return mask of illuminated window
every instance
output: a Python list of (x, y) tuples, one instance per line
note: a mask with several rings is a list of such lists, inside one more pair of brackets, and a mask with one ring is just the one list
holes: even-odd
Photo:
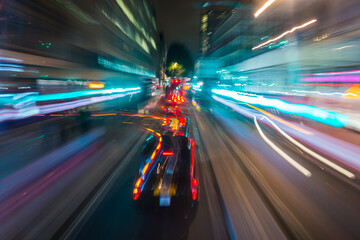
[(201, 27), (201, 31), (205, 32), (207, 28), (207, 23), (203, 23)]
[(133, 74), (141, 75), (151, 77), (155, 77), (154, 73), (151, 71), (143, 69), (141, 66), (131, 66), (114, 62), (99, 56), (98, 59), (98, 63), (106, 68), (111, 69), (118, 71), (125, 72)]
[(207, 15), (203, 15), (202, 18), (202, 23), (206, 23), (208, 19), (208, 16)]

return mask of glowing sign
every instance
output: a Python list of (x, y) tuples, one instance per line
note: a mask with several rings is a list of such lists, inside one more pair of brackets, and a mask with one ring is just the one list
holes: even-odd
[(90, 89), (100, 89), (104, 88), (104, 84), (102, 83), (90, 83), (89, 86)]

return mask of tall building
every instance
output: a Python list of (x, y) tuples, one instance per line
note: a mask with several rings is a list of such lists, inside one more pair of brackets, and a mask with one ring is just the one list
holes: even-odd
[(210, 6), (212, 7), (205, 8), (201, 10), (200, 17), (200, 52), (203, 56), (206, 53), (210, 46), (210, 42), (211, 36), (217, 28), (219, 24), (225, 20), (228, 16), (230, 12), (230, 7), (226, 6)]
[[(24, 77), (35, 79), (46, 76), (49, 80), (63, 78), (67, 79), (96, 80), (112, 79), (112, 84), (119, 83), (125, 79), (135, 82), (145, 78), (155, 77), (158, 70), (158, 39), (153, 6), (146, 0), (118, 0), (114, 1), (92, 0), (59, 0), (53, 1), (43, 0), (33, 1), (11, 0), (0, 0), (0, 25), (1, 41), (0, 48), (4, 54), (21, 58), (23, 70), (15, 75), (19, 78)], [(2, 73), (12, 78), (15, 74), (4, 72)]]
[(161, 84), (163, 82), (166, 78), (166, 66), (167, 52), (167, 48), (165, 38), (163, 32), (159, 33), (158, 50), (158, 56), (159, 60), (158, 61), (159, 65), (157, 77), (158, 75)]
[(252, 11), (248, 9), (247, 10), (241, 9), (233, 9), (229, 17), (219, 25), (212, 35), (211, 42), (211, 46), (208, 50), (206, 56), (211, 57), (219, 58), (223, 63), (222, 67), (225, 67), (234, 64), (238, 62), (243, 58), (248, 56), (250, 46), (249, 45), (249, 40), (251, 40), (254, 34), (254, 29), (252, 23), (253, 18)]
[(262, 3), (258, 3), (253, 9), (239, 9), (233, 10), (231, 16), (221, 23), (211, 35), (211, 45), (205, 56), (210, 59), (217, 59), (220, 64), (218, 71), (218, 78), (225, 81), (220, 84), (226, 86), (235, 86), (242, 91), (271, 93), (278, 92), (286, 93), (300, 90), (335, 91), (329, 86), (322, 86), (326, 80), (341, 81), (334, 78), (320, 78), (308, 76), (317, 76), (317, 72), (335, 72), (341, 70), (353, 70), (360, 56), (356, 54), (359, 45), (356, 36), (349, 34), (343, 29), (352, 29), (357, 26), (358, 6), (355, 1), (340, 0), (326, 3), (320, 0), (315, 1), (293, 2), (279, 2), (276, 7), (270, 7), (255, 18), (254, 9), (261, 9)]

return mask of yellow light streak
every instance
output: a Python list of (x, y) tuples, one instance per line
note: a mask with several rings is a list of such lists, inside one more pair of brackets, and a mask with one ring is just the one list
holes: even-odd
[(271, 118), (287, 126), (304, 134), (309, 135), (313, 135), (313, 133), (304, 129), (301, 128), (282, 119), (268, 112), (257, 107), (253, 106), (249, 104), (244, 104), (252, 108), (257, 110)]
[(145, 128), (146, 130), (150, 132), (154, 132), (154, 130), (147, 128)]
[(135, 185), (135, 186), (137, 189), (140, 185), (142, 181), (141, 176), (137, 181)]
[(145, 174), (146, 173), (148, 168), (149, 168), (149, 163), (147, 163), (144, 167), (142, 171), (142, 174)]
[(342, 97), (347, 98), (356, 99), (360, 99), (360, 84), (356, 84), (354, 85), (345, 91), (345, 95)]
[(170, 127), (174, 129), (174, 130), (178, 130), (179, 128), (179, 120), (175, 118), (170, 118), (171, 120)]
[(193, 106), (195, 107), (198, 112), (200, 112), (201, 111), (194, 98), (192, 101)]

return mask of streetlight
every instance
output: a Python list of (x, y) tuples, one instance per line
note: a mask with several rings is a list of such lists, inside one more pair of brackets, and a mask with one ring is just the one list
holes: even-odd
[(174, 63), (174, 69), (177, 65), (177, 62)]

